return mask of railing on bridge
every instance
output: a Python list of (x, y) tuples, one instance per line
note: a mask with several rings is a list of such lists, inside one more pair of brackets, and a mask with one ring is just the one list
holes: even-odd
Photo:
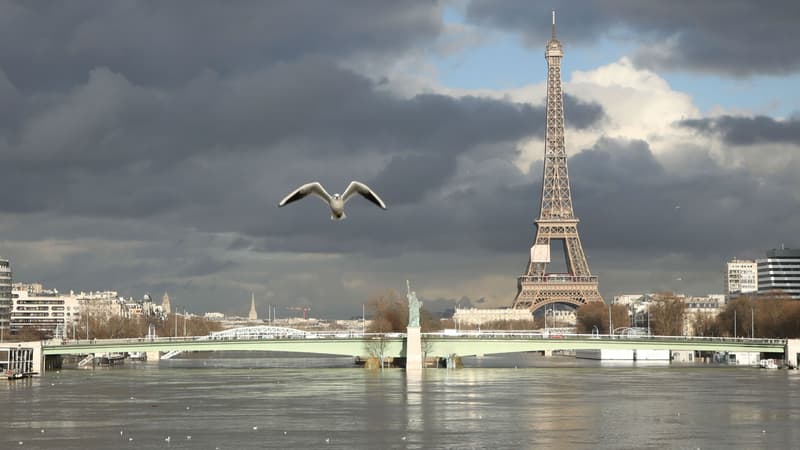
[(787, 343), (785, 339), (763, 338), (723, 337), (685, 336), (641, 335), (636, 334), (620, 335), (563, 333), (532, 331), (483, 330), (479, 331), (447, 331), (422, 333), (422, 337), (437, 338), (493, 338), (516, 339), (554, 339), (581, 340), (592, 339), (597, 340), (654, 341), (707, 342), (765, 344), (775, 345)]
[[(729, 337), (636, 335), (614, 335), (544, 332), (537, 330), (521, 331), (493, 330), (469, 331), (449, 331), (421, 333), (423, 338), (455, 339), (471, 338), (488, 339), (519, 339), (546, 340), (550, 339), (581, 340), (592, 339), (596, 340), (633, 341), (662, 341), (768, 344), (772, 345), (785, 344), (785, 339)], [(245, 332), (218, 333), (204, 336), (172, 337), (105, 339), (48, 340), (43, 343), (45, 347), (57, 347), (61, 345), (72, 345), (154, 343), (194, 342), (201, 341), (231, 341), (277, 339), (343, 339), (360, 340), (376, 338), (405, 338), (405, 333), (369, 333), (336, 331), (326, 332), (306, 332), (296, 329), (297, 333), (262, 335)]]
[(64, 345), (95, 345), (149, 343), (164, 343), (210, 341), (240, 341), (282, 339), (294, 340), (327, 339), (346, 339), (357, 340), (375, 338), (405, 338), (405, 333), (368, 333), (335, 331), (337, 332), (304, 332), (297, 330), (302, 332), (293, 334), (261, 335), (244, 333), (240, 334), (233, 333), (229, 334), (208, 335), (200, 336), (140, 338), (96, 339), (54, 339), (43, 341), (44, 347), (56, 347)]

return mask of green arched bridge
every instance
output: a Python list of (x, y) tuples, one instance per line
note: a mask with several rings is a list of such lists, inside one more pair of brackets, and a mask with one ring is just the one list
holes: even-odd
[[(297, 352), (327, 355), (405, 357), (405, 333), (387, 333), (381, 334), (334, 332), (317, 333), (274, 327), (249, 327), (231, 330), (201, 337), (174, 337), (94, 340), (46, 341), (42, 350), (45, 355), (64, 355), (131, 352), (234, 351), (266, 351)], [(520, 352), (591, 349), (595, 350), (616, 349), (692, 351), (784, 353), (787, 340), (708, 337), (632, 336), (585, 335), (581, 334), (544, 334), (537, 332), (469, 331), (471, 332), (422, 333), (422, 352), (429, 357), (465, 356)]]

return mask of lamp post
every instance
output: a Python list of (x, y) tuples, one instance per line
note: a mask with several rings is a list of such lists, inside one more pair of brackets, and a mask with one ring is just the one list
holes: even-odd
[(177, 330), (178, 312), (178, 305), (176, 305), (174, 316), (174, 332), (173, 336), (177, 337)]
[(611, 305), (610, 302), (608, 306), (609, 310), (609, 335), (612, 336), (613, 336), (612, 316), (612, 312)]
[(754, 335), (754, 309), (752, 305), (751, 307), (751, 333), (750, 337), (752, 338), (756, 337)]
[(184, 307), (183, 322), (183, 334), (184, 338), (187, 334), (186, 315), (186, 310)]
[(734, 338), (738, 337), (737, 336), (737, 331), (736, 314), (736, 310), (734, 310), (734, 321), (733, 325), (734, 331)]
[(362, 337), (365, 333), (365, 304), (362, 303)]
[(547, 314), (547, 306), (545, 306), (544, 313), (544, 320), (545, 330), (545, 334), (548, 334)]

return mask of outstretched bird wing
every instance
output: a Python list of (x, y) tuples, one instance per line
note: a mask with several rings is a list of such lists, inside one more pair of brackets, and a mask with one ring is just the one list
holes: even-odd
[(331, 197), (319, 182), (311, 182), (313, 183), (308, 183), (301, 186), (289, 194), (280, 202), (278, 206), (281, 207), (287, 204), (301, 199), (311, 194), (316, 195), (327, 203), (330, 204)]
[(352, 181), (344, 192), (342, 196), (343, 201), (346, 202), (355, 194), (359, 194), (383, 209), (386, 209), (386, 206), (382, 199), (370, 188), (364, 184), (356, 181)]

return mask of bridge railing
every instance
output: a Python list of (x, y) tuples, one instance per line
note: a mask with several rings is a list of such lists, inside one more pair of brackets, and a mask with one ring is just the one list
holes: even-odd
[(762, 344), (785, 344), (786, 339), (762, 338), (723, 337), (689, 336), (636, 335), (581, 334), (575, 333), (559, 333), (536, 331), (519, 331), (489, 330), (473, 331), (455, 331), (422, 333), (422, 337), (437, 338), (490, 338), (521, 339), (565, 339), (580, 340), (593, 339), (597, 340), (652, 341), (673, 341), (688, 342), (686, 341)]
[(323, 339), (358, 339), (405, 338), (405, 333), (372, 333), (350, 332), (326, 332), (309, 332), (305, 334), (265, 335), (255, 337), (229, 336), (216, 336), (212, 335), (176, 337), (134, 338), (104, 339), (55, 339), (43, 341), (43, 345), (49, 347), (55, 347), (63, 345), (103, 345), (149, 343), (164, 343), (210, 341), (249, 341), (272, 340), (300, 340)]
[[(786, 343), (786, 339), (729, 337), (679, 336), (585, 334), (531, 331), (482, 330), (478, 331), (450, 331), (421, 333), (423, 338), (455, 339), (471, 338), (486, 339), (571, 340), (640, 341), (657, 341), (727, 343), (782, 345)], [(325, 331), (327, 332), (309, 332), (303, 335), (290, 334), (284, 335), (267, 335), (255, 337), (219, 336), (204, 336), (104, 339), (58, 339), (43, 341), (45, 347), (57, 347), (63, 345), (103, 345), (149, 343), (164, 343), (210, 341), (249, 341), (272, 340), (351, 339), (356, 340), (406, 338), (406, 333), (370, 333)]]

